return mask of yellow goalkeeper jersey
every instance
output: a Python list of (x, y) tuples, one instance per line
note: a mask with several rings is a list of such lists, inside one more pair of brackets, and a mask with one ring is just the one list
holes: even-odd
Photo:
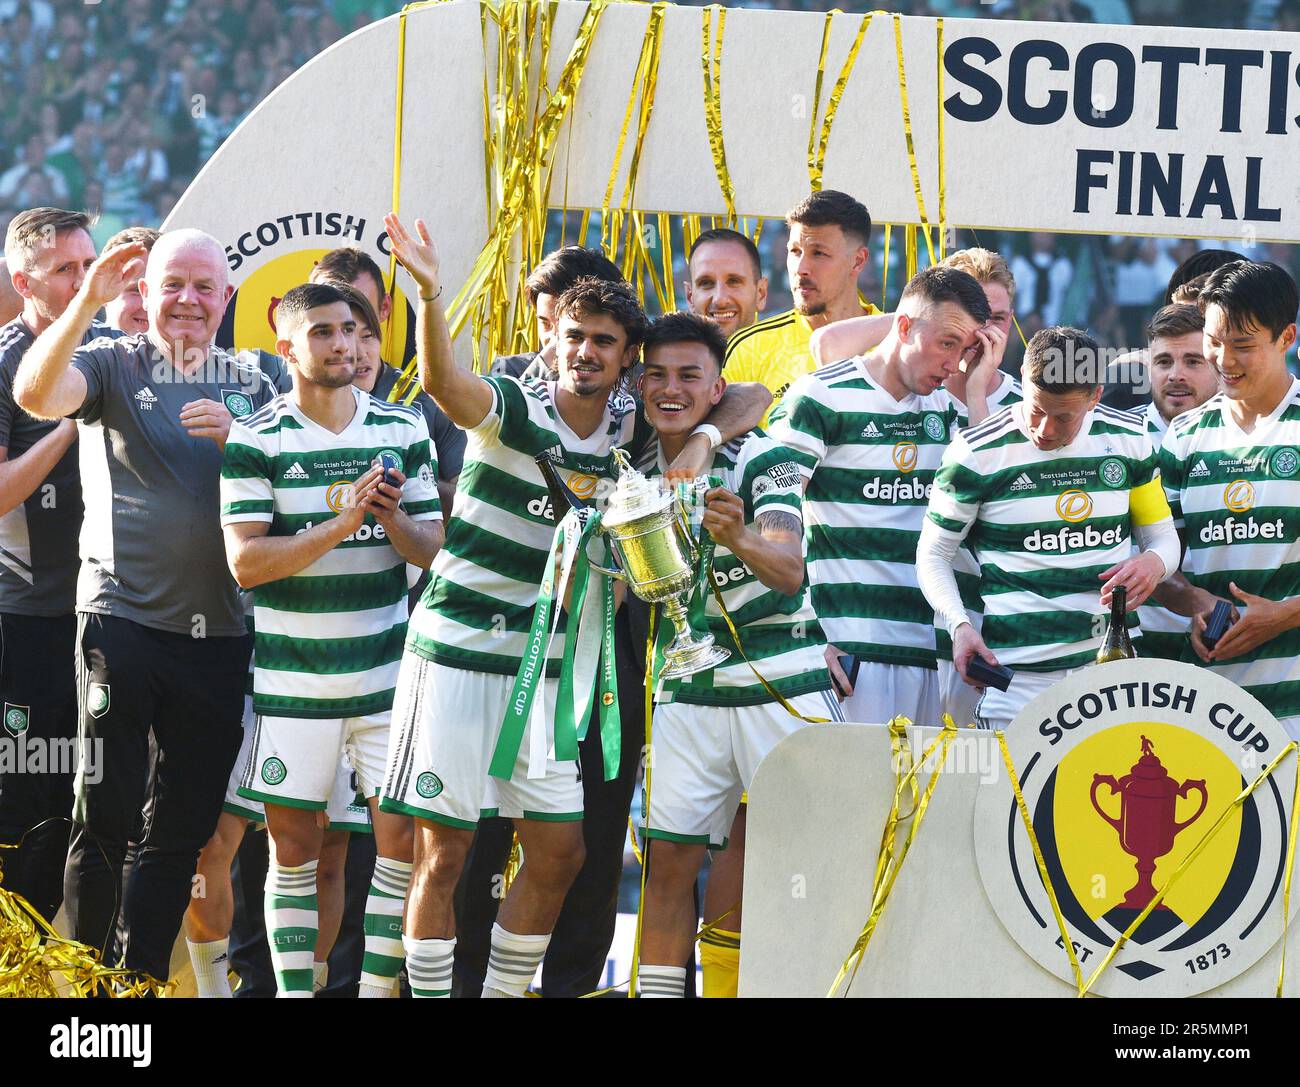
[[(808, 346), (813, 330), (806, 317), (792, 309), (735, 332), (729, 342), (724, 365), (724, 376), (728, 382), (760, 382), (772, 391), (774, 399), (769, 415), (791, 384), (800, 377), (817, 368)], [(880, 311), (862, 299), (863, 316), (877, 315)], [(766, 416), (761, 424), (766, 427), (768, 420)]]

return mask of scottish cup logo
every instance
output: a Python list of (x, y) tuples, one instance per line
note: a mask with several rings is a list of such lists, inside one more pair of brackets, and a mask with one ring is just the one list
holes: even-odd
[[(1240, 806), (1233, 802), (1283, 749), (1289, 739), (1263, 706), (1241, 689), (1205, 669), (1163, 662), (1157, 674), (1148, 663), (1131, 659), (1076, 672), (1031, 702), (1008, 728), (1007, 737), (1042, 860), (1085, 980), (1125, 933), (1132, 932), (1092, 991), (1105, 996), (1185, 996), (1217, 989), (1258, 962), (1280, 940), (1282, 919), (1281, 896), (1294, 765), (1289, 762), (1263, 780)], [(1013, 940), (1043, 967), (1073, 985), (1070, 962), (1018, 807), (1005, 787), (982, 790), (977, 802), (975, 844), (981, 878), (989, 902)], [(1136, 929), (1140, 915), (1166, 886), (1167, 893)]]

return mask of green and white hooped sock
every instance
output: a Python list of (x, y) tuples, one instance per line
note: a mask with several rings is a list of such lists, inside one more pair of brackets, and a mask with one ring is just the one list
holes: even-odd
[(386, 997), (394, 995), (395, 982), (404, 960), (402, 929), (403, 906), (411, 878), (412, 864), (380, 856), (376, 862), (366, 903), (364, 920), (365, 946), (360, 983), (360, 997)]
[(449, 998), (451, 992), (455, 939), (418, 939), (405, 935), (402, 940), (406, 956), (407, 975), (413, 998)]
[(313, 860), (295, 868), (272, 863), (268, 872), (265, 888), (265, 912), (269, 946), (277, 980), (277, 997), (311, 998), (313, 994), (314, 955), (318, 931), (318, 908), (316, 883), (317, 861)]

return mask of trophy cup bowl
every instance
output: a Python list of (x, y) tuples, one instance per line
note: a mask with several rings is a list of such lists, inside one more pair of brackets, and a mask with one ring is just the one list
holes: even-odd
[(662, 604), (677, 634), (664, 652), (665, 666), (660, 676), (666, 679), (684, 678), (713, 668), (731, 657), (730, 651), (714, 644), (713, 635), (691, 630), (686, 609), (694, 585), (697, 548), (691, 536), (682, 504), (675, 495), (638, 473), (620, 448), (613, 451), (621, 469), (616, 488), (602, 517), (600, 530), (608, 536), (616, 568), (593, 567), (601, 572), (624, 581), (639, 598), (651, 604)]

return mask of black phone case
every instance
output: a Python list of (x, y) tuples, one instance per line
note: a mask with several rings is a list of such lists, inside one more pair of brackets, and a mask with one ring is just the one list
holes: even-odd
[(987, 686), (991, 686), (1005, 692), (1009, 686), (1014, 674), (1011, 669), (1000, 665), (992, 665), (982, 657), (974, 656), (969, 661), (967, 667), (967, 675), (972, 679)]

